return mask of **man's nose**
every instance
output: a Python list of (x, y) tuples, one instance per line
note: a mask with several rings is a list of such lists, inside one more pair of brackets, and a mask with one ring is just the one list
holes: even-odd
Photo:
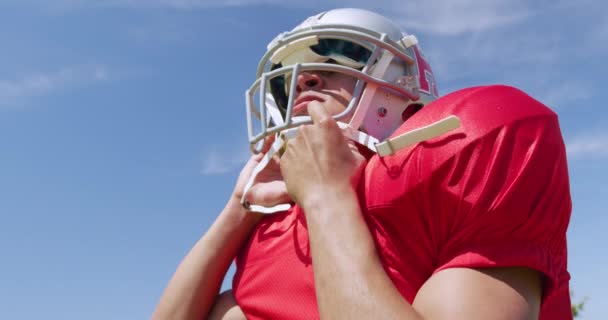
[(297, 77), (296, 90), (297, 93), (301, 93), (302, 91), (313, 90), (318, 90), (322, 89), (325, 84), (322, 78), (318, 74), (314, 73), (305, 72), (301, 72)]

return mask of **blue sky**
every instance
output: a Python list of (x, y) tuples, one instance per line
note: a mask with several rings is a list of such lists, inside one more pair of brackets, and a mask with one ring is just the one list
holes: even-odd
[(256, 66), (268, 42), (279, 32), (289, 30), (303, 18), (340, 5), (373, 9), (394, 19), (409, 32), (417, 35), (434, 69), (441, 94), (477, 84), (504, 83), (517, 86), (552, 107), (559, 115), (568, 152), (574, 209), (569, 232), (570, 283), (577, 297), (590, 296), (582, 319), (607, 319), (608, 313), (602, 306), (608, 298), (605, 289), (608, 285), (602, 266), (608, 264), (607, 245), (608, 169), (608, 118), (602, 102), (607, 100), (606, 82), (608, 47), (608, 5), (595, 1), (440, 0), (308, 1), (303, 4), (287, 4), (278, 0), (106, 0), (1, 0), (0, 5), (0, 219), (0, 319), (147, 319), (177, 264), (221, 210), (247, 154), (243, 92), (254, 79)]

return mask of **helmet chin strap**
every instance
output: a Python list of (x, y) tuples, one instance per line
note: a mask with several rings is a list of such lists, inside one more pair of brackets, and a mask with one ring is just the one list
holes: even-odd
[(245, 186), (242, 198), (241, 199), (241, 205), (246, 209), (253, 212), (257, 212), (265, 214), (269, 214), (288, 210), (291, 206), (291, 204), (279, 204), (274, 206), (268, 207), (262, 205), (250, 203), (250, 202), (246, 200), (246, 196), (253, 185), (256, 177), (268, 164), (274, 155), (281, 150), (285, 143), (285, 140), (280, 137), (278, 137), (271, 146), (270, 148), (260, 161), (255, 167), (250, 177)]
[[(253, 204), (245, 199), (257, 176), (268, 164), (275, 154), (277, 154), (285, 146), (285, 140), (282, 136), (291, 131), (298, 128), (292, 128), (279, 133), (267, 152), (264, 155), (260, 161), (254, 168), (251, 175), (244, 188), (243, 195), (240, 202), (243, 207), (249, 211), (262, 213), (265, 214), (270, 214), (288, 210), (291, 206), (291, 204), (280, 204), (269, 207), (257, 204)], [(271, 94), (267, 92), (265, 100), (269, 118), (264, 121), (272, 120), (275, 124), (280, 126), (285, 123), (283, 118)]]

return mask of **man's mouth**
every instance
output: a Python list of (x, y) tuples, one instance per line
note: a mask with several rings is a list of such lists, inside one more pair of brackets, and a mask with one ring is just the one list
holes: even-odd
[(297, 98), (294, 102), (294, 104), (292, 112), (292, 116), (297, 116), (308, 115), (308, 105), (311, 101), (315, 101), (324, 102), (325, 100), (319, 97), (312, 95), (308, 95)]

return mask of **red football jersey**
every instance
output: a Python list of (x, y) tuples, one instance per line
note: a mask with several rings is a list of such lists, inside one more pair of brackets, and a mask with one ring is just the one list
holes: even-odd
[[(460, 267), (476, 268), (522, 266), (538, 270), (545, 275), (541, 319), (571, 319), (565, 234), (569, 221), (571, 205), (565, 149), (556, 115), (546, 107), (517, 89), (504, 86), (489, 86), (465, 89), (445, 96), (426, 106), (407, 121), (394, 135), (424, 126), (450, 115), (457, 115), (462, 121), (461, 128), (436, 138), (401, 150), (391, 156), (370, 158), (358, 191), (363, 212), (385, 270), (402, 296), (411, 303), (422, 284), (435, 273), (447, 268)], [(237, 259), (237, 270), (233, 283), (234, 297), (249, 319), (318, 319), (311, 257), (305, 219), (302, 211), (296, 207), (289, 211), (262, 219)]]

